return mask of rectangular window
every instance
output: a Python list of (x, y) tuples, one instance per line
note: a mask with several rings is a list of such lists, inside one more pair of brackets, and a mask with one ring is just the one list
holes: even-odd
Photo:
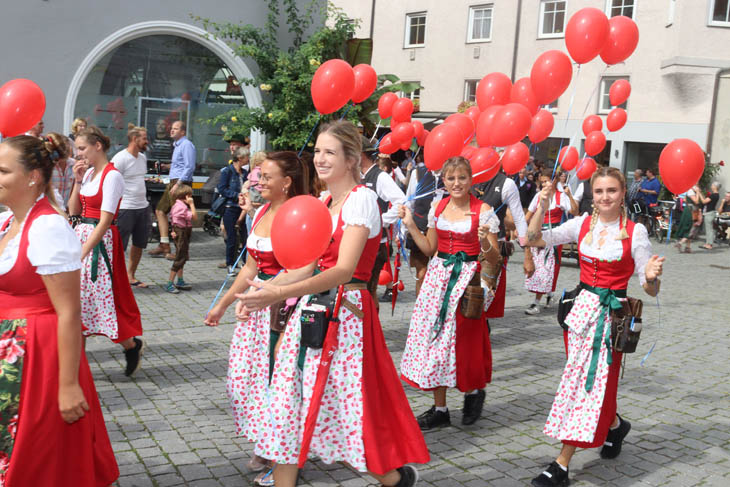
[(423, 47), (425, 44), (426, 12), (422, 12), (420, 13), (416, 13), (406, 14), (405, 48), (414, 47)]
[(479, 80), (475, 79), (465, 81), (464, 100), (468, 102), (476, 103), (476, 93), (477, 87)]
[[(606, 114), (614, 107), (610, 105), (609, 92), (611, 87), (614, 82), (620, 79), (630, 80), (628, 76), (613, 76), (609, 77), (605, 77), (601, 78), (600, 91), (599, 89), (598, 112), (600, 114)], [(625, 102), (621, 105), (619, 105), (620, 108), (627, 109), (627, 102)]]
[(491, 40), (491, 31), (493, 16), (493, 5), (482, 5), (480, 6), (473, 6), (469, 8), (468, 37), (467, 42), (483, 42)]
[(566, 13), (566, 1), (550, 0), (540, 0), (539, 28), (539, 33), (538, 38), (551, 38), (564, 37), (564, 28)]
[(621, 16), (625, 16), (633, 19), (634, 17), (635, 8), (636, 0), (607, 0), (606, 13), (608, 17)]
[[(420, 88), (417, 89), (410, 93), (406, 93), (402, 92), (399, 93), (401, 97), (409, 98), (410, 99), (415, 102), (420, 100)], [(413, 81), (402, 81), (405, 83), (417, 83), (419, 82)]]
[(710, 0), (710, 12), (709, 25), (724, 26), (730, 26), (730, 0)]

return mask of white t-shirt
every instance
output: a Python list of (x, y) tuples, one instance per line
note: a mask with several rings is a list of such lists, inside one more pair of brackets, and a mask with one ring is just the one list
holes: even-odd
[(141, 151), (136, 158), (126, 149), (124, 149), (116, 154), (111, 161), (115, 167), (123, 176), (125, 187), (120, 209), (142, 209), (148, 206), (144, 177), (147, 171), (147, 158)]
[[(115, 214), (120, 200), (124, 193), (124, 179), (119, 171), (110, 170), (104, 180), (101, 210), (110, 213)], [(98, 193), (101, 176), (96, 177), (94, 168), (90, 167), (85, 174), (83, 178), (80, 193), (85, 196), (90, 197), (94, 196)]]

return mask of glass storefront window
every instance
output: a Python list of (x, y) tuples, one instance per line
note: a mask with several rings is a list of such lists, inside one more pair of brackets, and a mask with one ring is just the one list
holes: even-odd
[(84, 81), (78, 95), (74, 115), (100, 127), (112, 140), (110, 156), (127, 146), (126, 132), (128, 122), (147, 127), (150, 143), (147, 155), (152, 173), (155, 161), (169, 162), (172, 150), (169, 130), (174, 121), (181, 120), (187, 123), (187, 135), (197, 148), (196, 179), (200, 181), (229, 161), (228, 143), (224, 142), (219, 128), (203, 122), (246, 102), (242, 90), (230, 68), (209, 49), (187, 38), (169, 35), (152, 35), (135, 39), (116, 48), (99, 61)]

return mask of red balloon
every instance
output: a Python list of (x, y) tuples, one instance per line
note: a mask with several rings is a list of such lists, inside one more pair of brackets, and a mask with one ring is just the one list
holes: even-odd
[(393, 278), (389, 270), (384, 267), (380, 272), (379, 275), (378, 284), (381, 285), (386, 285), (392, 282)]
[(554, 127), (554, 118), (551, 112), (545, 109), (541, 109), (532, 119), (530, 127), (528, 131), (528, 138), (533, 143), (538, 143), (544, 141), (551, 133)]
[(577, 149), (573, 147), (568, 146), (561, 149), (558, 158), (558, 162), (561, 166), (564, 171), (569, 171), (575, 168), (578, 164), (579, 156)]
[(411, 123), (400, 123), (393, 128), (391, 135), (391, 140), (397, 144), (401, 145), (407, 141), (410, 146), (410, 142), (414, 135), (415, 131)]
[(510, 99), (512, 84), (509, 78), (505, 74), (498, 72), (493, 72), (483, 77), (477, 85), (476, 94), (476, 98), (479, 109), (483, 111), (493, 104), (501, 105), (509, 103)]
[(378, 102), (378, 112), (381, 119), (386, 119), (391, 117), (393, 104), (398, 100), (398, 96), (392, 92), (388, 92), (383, 94), (380, 98)]
[(315, 107), (320, 114), (329, 114), (343, 107), (352, 97), (355, 86), (355, 77), (353, 69), (346, 61), (339, 59), (331, 59), (322, 64), (317, 70), (314, 75), (311, 84), (311, 95)]
[(475, 126), (471, 118), (466, 115), (462, 113), (454, 113), (445, 119), (444, 123), (454, 124), (460, 131), (462, 135), (462, 140), (464, 144), (468, 143), (474, 136)]
[(606, 125), (609, 131), (613, 132), (621, 129), (626, 124), (627, 120), (627, 114), (625, 110), (621, 108), (614, 108), (608, 115), (606, 121)]
[(353, 69), (355, 80), (355, 84), (352, 99), (353, 103), (359, 103), (370, 97), (374, 91), (377, 85), (377, 75), (374, 69), (369, 64), (358, 64)]
[(414, 130), (414, 136), (417, 140), (421, 137), (423, 137), (424, 129), (424, 128), (423, 124), (419, 121), (412, 121), (411, 124), (413, 126)]
[(11, 137), (25, 133), (40, 121), (45, 113), (46, 101), (44, 93), (36, 83), (27, 79), (14, 79), (4, 84), (0, 89), (0, 136), (5, 137)]
[(399, 291), (403, 291), (405, 287), (403, 281), (401, 280), (399, 280), (397, 284), (398, 290)]
[(633, 20), (624, 16), (616, 16), (609, 19), (609, 23), (610, 29), (608, 39), (600, 53), (600, 57), (606, 64), (611, 65), (619, 63), (628, 58), (635, 50), (639, 40), (639, 31), (637, 26)]
[(481, 112), (478, 106), (473, 106), (469, 108), (468, 108), (464, 113), (471, 119), (474, 124), (475, 127), (477, 123)]
[(500, 167), (500, 160), (499, 155), (492, 147), (486, 147), (477, 149), (470, 161), (472, 172), (472, 183), (477, 184), (489, 181), (496, 175)]
[(332, 232), (332, 220), (328, 209), (322, 201), (310, 195), (300, 195), (286, 201), (277, 212), (272, 223), (271, 238), (274, 255), (279, 263), (286, 269), (295, 269), (303, 267), (317, 260), (325, 251), (330, 243)]
[(381, 139), (377, 148), (380, 153), (387, 154), (391, 154), (395, 152), (399, 149), (399, 144), (392, 139), (392, 133), (388, 133)]
[(424, 160), (426, 167), (430, 170), (440, 170), (446, 160), (459, 155), (464, 146), (459, 129), (455, 126), (450, 124), (441, 124), (434, 128), (426, 141), (424, 149)]
[(531, 81), (529, 77), (523, 77), (516, 81), (511, 90), (511, 102), (524, 105), (530, 112), (532, 116), (536, 115), (539, 108), (539, 104), (533, 91)]
[(406, 140), (401, 142), (401, 143), (399, 146), (400, 149), (404, 151), (409, 150), (411, 146), (412, 142), (412, 139), (408, 139)]
[(393, 105), (392, 111), (392, 115), (393, 121), (398, 122), (410, 122), (412, 113), (414, 109), (412, 101), (408, 98), (401, 97)]
[(416, 134), (416, 140), (418, 145), (422, 147), (424, 146), (427, 140), (430, 133), (430, 131), (424, 129), (422, 134), (420, 137)]
[(698, 182), (704, 172), (705, 166), (705, 154), (697, 143), (688, 139), (675, 139), (666, 146), (662, 151), (659, 158), (659, 170), (663, 183), (669, 191), (675, 194), (681, 194), (688, 190)]
[(507, 175), (512, 175), (518, 173), (521, 169), (525, 167), (529, 159), (529, 149), (524, 143), (518, 142), (506, 148), (504, 153), (502, 156), (502, 168)]
[(630, 95), (631, 91), (631, 86), (628, 80), (620, 79), (613, 82), (609, 90), (609, 101), (612, 106), (617, 106), (623, 104), (627, 100)]
[(590, 115), (584, 119), (582, 126), (582, 130), (585, 136), (594, 131), (601, 131), (603, 127), (603, 123), (600, 117), (596, 115)]
[(594, 159), (590, 157), (585, 157), (581, 162), (576, 172), (576, 176), (581, 180), (586, 180), (590, 178), (597, 169), (597, 165)]
[(585, 153), (590, 156), (594, 156), (600, 153), (605, 148), (606, 144), (606, 136), (600, 131), (594, 131), (589, 133), (586, 139), (584, 144), (585, 148)]
[(531, 116), (529, 110), (523, 105), (516, 103), (510, 103), (501, 109), (494, 118), (491, 140), (494, 146), (505, 147), (517, 143), (525, 137), (531, 125)]
[(494, 145), (491, 140), (493, 123), (497, 113), (503, 108), (503, 105), (492, 105), (482, 112), (478, 121), (476, 130), (477, 142), (480, 147), (486, 147)]
[(466, 145), (462, 150), (460, 154), (461, 158), (462, 157), (470, 161), (475, 154), (478, 148), (471, 145)]
[(530, 78), (533, 91), (539, 104), (544, 105), (550, 104), (558, 98), (569, 86), (572, 76), (572, 64), (569, 57), (565, 53), (555, 50), (549, 50), (540, 55), (532, 66)]
[(565, 34), (565, 40), (566, 46), (571, 57), (579, 64), (583, 64), (588, 62), (595, 58), (603, 49), (607, 41), (609, 33), (609, 22), (604, 12), (596, 8), (587, 7), (579, 10), (571, 16), (566, 27)]

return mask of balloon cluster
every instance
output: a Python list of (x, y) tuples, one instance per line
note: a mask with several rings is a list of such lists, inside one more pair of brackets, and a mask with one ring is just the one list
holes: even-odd
[(350, 64), (341, 59), (331, 59), (319, 66), (313, 77), (310, 89), (313, 102), (316, 109), (322, 115), (330, 114), (340, 109), (350, 101), (356, 104), (365, 100), (371, 96), (377, 85), (377, 75), (375, 71), (370, 65), (364, 64), (357, 65), (353, 68)]

